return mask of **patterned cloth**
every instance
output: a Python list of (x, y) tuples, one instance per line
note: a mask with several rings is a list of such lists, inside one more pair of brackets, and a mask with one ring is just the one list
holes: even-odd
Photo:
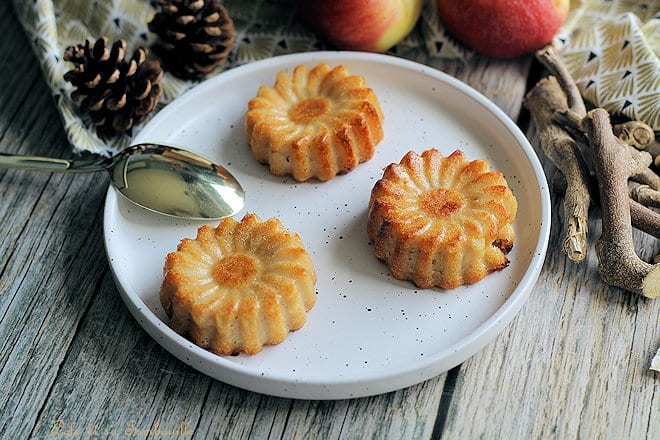
[(646, 122), (656, 131), (660, 130), (660, 31), (660, 0), (582, 0), (581, 7), (573, 11), (556, 39), (562, 56), (583, 97), (590, 102), (607, 109), (611, 113), (615, 113)]
[[(658, 58), (660, 39), (659, 0), (583, 0), (578, 8), (573, 11), (561, 35), (563, 46), (562, 52), (586, 97), (611, 111), (619, 111), (633, 118), (645, 120), (659, 131), (658, 109), (660, 70)], [(89, 117), (80, 113), (70, 97), (73, 87), (63, 79), (63, 74), (72, 67), (61, 59), (66, 46), (81, 43), (88, 37), (97, 38), (104, 35), (112, 41), (123, 37), (127, 42), (127, 53), (139, 46), (149, 47), (155, 37), (146, 28), (155, 13), (156, 1), (141, 0), (13, 0), (16, 13), (30, 39), (41, 65), (45, 78), (53, 93), (58, 110), (62, 117), (66, 134), (76, 152), (88, 152), (109, 155), (131, 144), (132, 131), (107, 140), (97, 137)], [(312, 33), (296, 20), (295, 0), (224, 0), (224, 5), (234, 20), (236, 36), (236, 44), (226, 64), (213, 74), (252, 61), (288, 53), (328, 49)], [(454, 40), (445, 32), (438, 17), (434, 0), (425, 0), (422, 16), (413, 32), (388, 53), (432, 65), (439, 59), (467, 59), (473, 54)], [(163, 92), (158, 109), (196, 83), (178, 79), (166, 73), (162, 82)], [(612, 54), (613, 48), (622, 47), (621, 57)], [(637, 14), (620, 16), (625, 10)], [(612, 28), (607, 28), (608, 19), (613, 21)], [(612, 32), (617, 38), (609, 37)]]

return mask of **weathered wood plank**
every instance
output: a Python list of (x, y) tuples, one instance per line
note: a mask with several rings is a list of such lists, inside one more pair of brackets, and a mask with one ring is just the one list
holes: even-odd
[[(64, 199), (84, 196), (89, 186), (93, 188), (92, 181), (79, 180), (65, 191), (61, 181), (53, 179), (43, 192), (29, 220), (19, 236), (7, 238), (19, 241), (3, 277), (3, 285), (8, 284), (0, 299), (3, 314), (0, 335), (4, 343), (0, 356), (0, 380), (5, 387), (17, 391), (4, 394), (0, 400), (0, 413), (14, 416), (1, 427), (0, 436), (31, 427), (54, 379), (67, 347), (75, 333), (77, 324), (85, 309), (97, 280), (96, 268), (104, 258), (102, 244), (98, 242), (98, 229), (92, 227), (100, 209), (98, 205), (89, 209), (80, 209), (79, 204), (69, 205)], [(92, 193), (87, 195), (96, 198), (101, 195)], [(79, 218), (89, 223), (82, 225)]]
[(5, 388), (16, 391), (4, 394), (0, 400), (0, 414), (13, 416), (9, 421), (3, 420), (0, 436), (31, 427), (45, 399), (81, 317), (97, 282), (97, 270), (104, 260), (103, 247), (99, 240), (99, 229), (95, 220), (101, 211), (99, 202), (81, 206), (81, 202), (66, 202), (79, 197), (99, 200), (103, 192), (95, 191), (94, 180), (90, 178), (76, 180), (51, 178), (33, 207), (27, 206), (25, 210), (19, 203), (12, 204), (7, 216), (28, 216), (26, 223), (17, 236), (5, 236), (7, 240), (16, 241), (16, 248), (12, 253), (2, 276), (3, 293), (0, 299), (2, 322), (0, 329), (3, 347), (0, 353), (0, 380)]
[(430, 60), (428, 64), (461, 80), (474, 88), (487, 97), (515, 121), (520, 113), (531, 62), (531, 57), (525, 57), (515, 60), (498, 60), (479, 56), (475, 56), (467, 63), (446, 61)]
[[(608, 286), (599, 280), (596, 270), (597, 264), (593, 244), (600, 233), (600, 222), (595, 211), (590, 220), (590, 254), (582, 265), (575, 265), (564, 256), (561, 246), (562, 201), (553, 195), (553, 213), (549, 252), (541, 276), (530, 299), (514, 322), (494, 343), (462, 366), (452, 400), (444, 438), (474, 438), (482, 436), (500, 438), (651, 438), (659, 432), (658, 403), (658, 386), (654, 373), (648, 370), (649, 363), (660, 337), (660, 308), (657, 303)], [(636, 232), (636, 242), (647, 260), (658, 252), (658, 240)], [(545, 160), (545, 171), (551, 176), (553, 167)]]
[(440, 377), (396, 392), (359, 399), (331, 401), (312, 401), (296, 400), (285, 406), (283, 399), (263, 397), (270, 401), (267, 405), (261, 404), (258, 411), (265, 409), (268, 415), (270, 406), (274, 403), (280, 406), (279, 413), (286, 416), (273, 421), (276, 423), (255, 423), (249, 435), (254, 438), (313, 438), (336, 439), (379, 438), (428, 438), (432, 430), (439, 398), (442, 394), (444, 375)]
[(178, 433), (177, 438), (191, 438), (212, 380), (193, 370), (167, 354), (139, 326), (124, 306), (113, 283), (108, 268), (104, 267), (102, 282), (79, 328), (33, 431), (35, 437), (65, 438), (67, 432), (78, 432), (81, 438), (95, 432), (100, 437), (130, 438), (169, 437), (168, 433)]
[[(27, 437), (46, 399), (52, 383), (97, 281), (94, 266), (105, 259), (98, 241), (99, 233), (97, 218), (101, 210), (103, 181), (90, 175), (80, 178), (2, 170), (0, 174), (0, 223), (3, 229), (0, 238), (0, 338), (3, 342), (0, 352), (0, 381), (5, 391), (0, 398), (0, 438), (22, 438)], [(3, 151), (57, 155), (68, 154), (68, 146), (48, 90), (43, 82), (30, 49), (7, 4), (2, 2), (0, 17), (2, 28), (13, 36), (4, 40), (1, 46), (3, 65), (0, 75), (3, 91), (0, 100), (0, 141)]]
[[(100, 226), (103, 197), (107, 180), (94, 176), (55, 176), (0, 170), (0, 288), (1, 338), (5, 342), (0, 354), (0, 380), (7, 395), (0, 397), (0, 437), (108, 437), (157, 438), (176, 434), (178, 438), (294, 438), (299, 437), (344, 438), (376, 437), (381, 438), (429, 438), (443, 393), (445, 375), (407, 389), (384, 395), (347, 401), (315, 402), (276, 398), (243, 391), (203, 376), (167, 354), (141, 329), (122, 304), (105, 263)], [(0, 42), (0, 57), (12, 63), (0, 72), (0, 84), (6, 84), (18, 71), (22, 78), (34, 78), (0, 95), (0, 129), (3, 151), (62, 156), (67, 154), (65, 140), (47, 90), (34, 62), (24, 62), (31, 52), (9, 12), (0, 16), (2, 28), (17, 36)], [(498, 62), (477, 58), (467, 65), (452, 62), (435, 65), (477, 87), (515, 119), (519, 111), (529, 60), (514, 63)]]
[[(433, 430), (440, 400), (442, 397), (447, 375), (443, 374), (440, 380), (429, 380), (425, 382), (398, 392), (356, 401), (350, 401), (341, 430), (340, 438), (345, 439), (376, 438), (383, 438), (418, 439), (429, 438)], [(381, 424), (382, 418), (387, 418), (390, 411), (397, 415), (387, 425)], [(435, 414), (433, 418), (429, 418), (429, 414)]]

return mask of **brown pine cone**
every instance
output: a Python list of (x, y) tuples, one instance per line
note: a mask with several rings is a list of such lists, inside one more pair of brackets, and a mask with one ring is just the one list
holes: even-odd
[(102, 37), (95, 42), (88, 38), (83, 45), (70, 46), (65, 50), (64, 60), (74, 63), (76, 67), (64, 74), (64, 79), (72, 83), (76, 88), (71, 95), (72, 99), (79, 104), (81, 111), (89, 113), (100, 134), (108, 136), (131, 129), (134, 125), (142, 121), (155, 107), (161, 92), (160, 83), (163, 73), (158, 61), (146, 60), (147, 51), (141, 47), (136, 49), (131, 59), (125, 59), (126, 44), (124, 40), (115, 41), (109, 48), (107, 38)]
[(148, 25), (150, 31), (158, 35), (159, 39), (152, 47), (154, 53), (158, 55), (161, 59), (164, 69), (181, 78), (188, 79), (198, 79), (208, 74), (225, 62), (233, 46), (234, 40), (234, 33), (233, 21), (219, 0), (160, 0), (161, 11), (157, 13)]

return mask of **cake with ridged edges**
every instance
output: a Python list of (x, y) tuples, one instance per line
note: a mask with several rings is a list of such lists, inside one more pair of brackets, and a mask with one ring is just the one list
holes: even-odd
[(375, 92), (367, 86), (366, 81), (362, 76), (349, 74), (343, 64), (332, 68), (326, 63), (321, 63), (310, 69), (302, 65), (296, 66), (291, 74), (285, 71), (278, 72), (273, 88), (263, 85), (259, 88), (257, 96), (249, 101), (245, 124), (246, 139), (256, 160), (269, 166), (271, 172), (277, 176), (290, 175), (297, 181), (306, 181), (312, 178), (327, 182), (338, 174), (350, 172), (360, 163), (373, 157), (376, 145), (383, 139), (383, 114)]
[(510, 263), (506, 255), (514, 245), (514, 221), (517, 209), (517, 202), (502, 173), (490, 170), (489, 162), (482, 160), (468, 161), (459, 149), (445, 157), (438, 150), (430, 149), (422, 153), (408, 152), (398, 164), (390, 164), (372, 189), (368, 215), (368, 235), (374, 244), (376, 257), (388, 264), (392, 275), (398, 279), (411, 281), (421, 288), (437, 287), (447, 289), (478, 282), (491, 272), (503, 269)]
[(167, 255), (164, 267), (164, 278), (160, 291), (160, 300), (169, 318), (170, 327), (196, 344), (219, 355), (254, 354), (262, 350), (262, 346), (281, 343), (289, 332), (301, 328), (306, 321), (306, 315), (316, 302), (315, 284), (316, 276), (311, 259), (298, 235), (287, 231), (278, 219), (262, 221), (254, 214), (247, 214), (240, 222), (226, 217), (215, 228), (205, 225), (199, 228), (196, 239), (183, 238), (176, 251)]

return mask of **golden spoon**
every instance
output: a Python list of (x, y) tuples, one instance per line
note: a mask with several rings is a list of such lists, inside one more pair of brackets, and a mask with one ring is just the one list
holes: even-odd
[(223, 167), (198, 154), (175, 147), (149, 143), (144, 143), (132, 146), (109, 158), (90, 160), (68, 160), (44, 157), (16, 155), (0, 153), (0, 168), (7, 168), (53, 172), (89, 172), (105, 170), (110, 172), (112, 185), (128, 200), (142, 207), (165, 215), (187, 219), (214, 220), (234, 215), (244, 207), (245, 192), (238, 181)]

